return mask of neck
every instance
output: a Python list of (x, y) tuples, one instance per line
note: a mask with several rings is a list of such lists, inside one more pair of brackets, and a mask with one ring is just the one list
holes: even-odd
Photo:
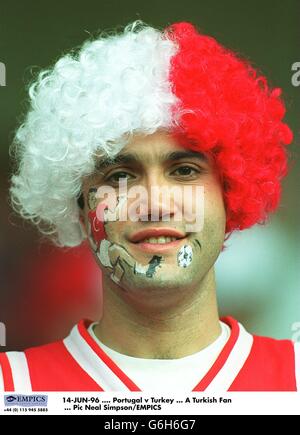
[(221, 332), (217, 307), (214, 270), (212, 268), (196, 289), (190, 292), (185, 300), (168, 307), (162, 310), (126, 303), (120, 294), (113, 288), (114, 284), (109, 278), (103, 280), (104, 287), (103, 296), (103, 316), (100, 323), (95, 327), (95, 334), (104, 344), (116, 351), (132, 357), (152, 359), (173, 359), (185, 357), (203, 349), (217, 339)]

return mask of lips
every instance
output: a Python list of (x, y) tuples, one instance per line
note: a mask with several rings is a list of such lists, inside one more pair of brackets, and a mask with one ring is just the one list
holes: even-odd
[(130, 241), (133, 243), (138, 243), (144, 240), (144, 239), (148, 239), (152, 237), (156, 238), (165, 236), (166, 237), (175, 237), (178, 239), (182, 239), (186, 237), (186, 234), (172, 228), (153, 228), (151, 229), (147, 229), (139, 231), (135, 233), (130, 237)]

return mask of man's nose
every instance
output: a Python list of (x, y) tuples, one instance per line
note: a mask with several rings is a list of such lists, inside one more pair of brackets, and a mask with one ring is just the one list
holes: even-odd
[(171, 219), (174, 214), (174, 194), (171, 188), (172, 186), (161, 172), (154, 171), (148, 174), (145, 178), (144, 184), (147, 194), (148, 201), (147, 204), (143, 204), (141, 218), (146, 216), (148, 221), (151, 220), (155, 221), (162, 220), (167, 221)]

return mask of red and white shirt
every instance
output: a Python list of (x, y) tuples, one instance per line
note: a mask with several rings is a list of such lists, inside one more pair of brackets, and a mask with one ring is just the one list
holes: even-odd
[[(145, 391), (113, 360), (88, 330), (91, 322), (87, 321), (82, 321), (72, 329), (71, 333), (66, 339), (47, 345), (29, 349), (23, 352), (0, 353), (0, 391), (12, 392), (51, 391), (112, 391), (116, 392), (129, 391)], [(221, 319), (230, 327), (230, 335), (225, 344), (205, 374), (201, 374), (191, 391), (221, 392), (228, 391), (300, 391), (300, 344), (287, 340), (279, 340), (251, 335), (232, 317)], [(174, 377), (174, 392), (178, 391), (176, 377)]]

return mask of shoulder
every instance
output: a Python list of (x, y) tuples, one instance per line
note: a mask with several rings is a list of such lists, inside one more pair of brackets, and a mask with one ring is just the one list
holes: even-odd
[(295, 365), (296, 353), (298, 357), (299, 349), (299, 345), (291, 340), (280, 340), (264, 336), (254, 335), (248, 332), (241, 323), (231, 317), (225, 317), (220, 319), (229, 326), (231, 330), (231, 336), (235, 336), (237, 342), (239, 338), (242, 342), (251, 337), (251, 348), (248, 356), (259, 362), (266, 358), (265, 363), (273, 363), (278, 365), (285, 364), (289, 361)]
[(26, 358), (25, 352), (8, 352), (6, 353), (0, 353), (0, 391), (15, 391), (15, 387), (18, 386), (18, 389), (26, 391), (30, 388), (29, 375), (28, 366)]
[(57, 342), (41, 346), (30, 348), (22, 352), (12, 352), (0, 353), (0, 391), (14, 391), (18, 390), (27, 391), (31, 390), (31, 378), (34, 377), (36, 370), (42, 370), (44, 374), (60, 360), (64, 352), (64, 348), (63, 341), (57, 341)]
[(267, 354), (271, 357), (277, 361), (282, 361), (286, 356), (295, 352), (296, 344), (292, 340), (286, 339), (277, 339), (265, 336), (253, 335), (254, 340), (253, 343), (254, 348), (257, 354), (261, 354), (262, 355)]
[(280, 340), (268, 337), (253, 335), (253, 340), (250, 352), (246, 361), (231, 387), (231, 391), (238, 391), (242, 390), (255, 391), (293, 391), (300, 390), (300, 345), (290, 340)]
[(295, 374), (295, 370), (298, 363), (297, 359), (299, 350), (297, 344), (290, 340), (280, 340), (268, 337), (258, 336), (254, 335), (253, 346), (250, 355), (251, 360), (254, 365), (260, 364), (261, 369), (265, 368), (265, 370), (271, 370), (277, 373), (291, 373)]
[(98, 387), (93, 382), (82, 368), (74, 355), (70, 350), (73, 345), (78, 354), (85, 353), (81, 346), (73, 343), (74, 338), (79, 334), (78, 329), (83, 321), (78, 324), (72, 330), (69, 336), (64, 339), (48, 344), (27, 349), (23, 352), (14, 352), (0, 353), (0, 391), (96, 391)]

